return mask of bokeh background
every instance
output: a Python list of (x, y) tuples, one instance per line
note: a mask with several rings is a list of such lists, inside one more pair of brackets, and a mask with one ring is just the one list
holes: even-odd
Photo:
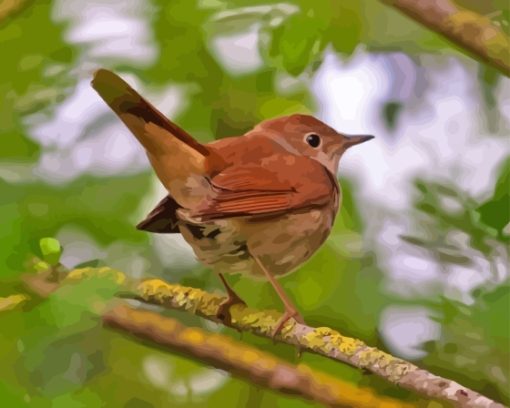
[[(333, 327), (477, 390), (496, 400), (509, 404), (509, 298), (510, 80), (468, 57), (435, 34), (377, 1), (290, 1), (161, 0), (0, 1), (0, 104), (0, 297), (21, 291), (20, 276), (27, 271), (27, 260), (39, 254), (38, 241), (45, 236), (57, 237), (64, 247), (62, 263), (70, 268), (80, 264), (113, 266), (136, 278), (155, 276), (212, 291), (222, 291), (216, 277), (198, 263), (179, 235), (150, 235), (133, 228), (165, 193), (151, 170), (142, 149), (90, 87), (91, 74), (100, 66), (119, 73), (160, 109), (201, 141), (241, 134), (263, 119), (296, 112), (311, 113), (344, 133), (372, 133), (378, 138), (345, 154), (338, 173), (344, 192), (344, 205), (327, 242), (309, 262), (281, 281), (311, 325)], [(309, 407), (315, 404), (259, 389), (228, 374), (142, 345), (101, 328), (92, 308), (110, 294), (100, 283), (61, 290), (46, 300), (32, 300), (27, 308), (0, 313), (0, 399), (5, 407), (77, 407)], [(293, 348), (244, 334), (243, 339), (293, 362), (301, 361), (359, 385), (424, 406), (437, 406), (358, 370), (306, 353), (299, 358)], [(251, 306), (281, 308), (269, 284), (231, 277), (234, 288)], [(508, 32), (508, 2), (461, 0), (461, 4), (489, 17)], [(187, 315), (175, 314), (182, 321), (239, 337), (236, 332)]]

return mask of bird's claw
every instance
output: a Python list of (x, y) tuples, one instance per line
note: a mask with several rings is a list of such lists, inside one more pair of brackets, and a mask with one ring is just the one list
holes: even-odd
[(300, 313), (296, 310), (292, 309), (288, 309), (290, 310), (285, 310), (285, 311), (281, 318), (280, 318), (272, 332), (271, 336), (274, 341), (276, 339), (275, 338), (281, 331), (288, 320), (292, 318), (298, 323), (302, 324), (306, 324), (303, 318)]

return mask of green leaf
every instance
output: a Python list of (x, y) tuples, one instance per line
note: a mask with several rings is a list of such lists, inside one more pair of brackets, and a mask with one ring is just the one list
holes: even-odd
[(502, 235), (505, 226), (510, 223), (510, 156), (504, 162), (499, 171), (495, 189), (493, 196), (487, 201), (478, 207), (477, 210), (480, 215), (480, 220), (487, 225), (497, 230), (500, 235)]
[(318, 55), (322, 51), (323, 47), (321, 40), (323, 29), (321, 21), (301, 13), (292, 15), (281, 25), (276, 28), (272, 33), (273, 34), (269, 54), (277, 64), (279, 62), (283, 69), (293, 76), (297, 76), (303, 72)]
[(362, 14), (360, 2), (346, 1), (340, 3), (334, 8), (335, 14), (332, 19), (329, 33), (333, 47), (339, 53), (347, 55), (351, 55), (354, 51), (360, 42), (362, 34), (362, 27), (363, 27), (361, 19)]
[(39, 242), (39, 244), (44, 260), (50, 264), (55, 265), (59, 263), (62, 252), (62, 248), (59, 241), (57, 239), (49, 237), (45, 237), (47, 238), (42, 238)]
[(34, 270), (38, 272), (41, 272), (46, 271), (51, 268), (51, 265), (48, 263), (44, 261), (41, 260), (34, 264)]
[(81, 263), (74, 266), (74, 269), (79, 269), (89, 267), (96, 267), (103, 264), (102, 260), (96, 259), (92, 259), (94, 260), (89, 260)]
[(495, 94), (497, 87), (501, 80), (501, 76), (497, 70), (491, 67), (484, 65), (480, 65), (479, 69), (478, 76), (482, 90), (483, 97), (485, 102), (489, 108), (494, 108), (497, 102)]
[(397, 127), (399, 116), (401, 112), (403, 107), (402, 103), (395, 101), (389, 101), (384, 104), (383, 109), (383, 114), (385, 121), (386, 126), (388, 130), (393, 130)]
[(267, 24), (271, 24), (280, 19), (284, 19), (298, 10), (297, 6), (289, 3), (277, 3), (275, 4), (265, 4), (258, 6), (251, 6), (222, 10), (211, 18), (206, 27), (210, 35), (230, 35), (246, 31), (247, 28), (262, 22)]

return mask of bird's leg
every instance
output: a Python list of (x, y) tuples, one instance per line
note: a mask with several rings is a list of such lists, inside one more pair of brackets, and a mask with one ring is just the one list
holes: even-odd
[(222, 282), (227, 292), (227, 299), (221, 303), (216, 314), (216, 316), (226, 324), (229, 325), (231, 320), (230, 311), (231, 306), (236, 304), (240, 304), (247, 305), (234, 291), (229, 285), (222, 273), (217, 273)]
[(285, 292), (283, 288), (273, 275), (268, 271), (262, 263), (257, 257), (252, 255), (253, 258), (257, 264), (271, 284), (279, 296), (283, 303), (285, 308), (284, 314), (277, 323), (273, 331), (272, 336), (273, 338), (280, 332), (284, 325), (290, 318), (294, 318), (297, 322), (303, 324), (305, 323), (303, 318), (297, 310), (297, 309), (292, 302)]

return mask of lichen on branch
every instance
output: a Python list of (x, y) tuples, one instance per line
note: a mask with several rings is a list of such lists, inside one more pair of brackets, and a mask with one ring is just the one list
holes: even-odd
[[(332, 328), (324, 327), (315, 328), (289, 320), (275, 339), (284, 343), (297, 346), (302, 350), (318, 354), (345, 363), (372, 373), (394, 384), (429, 398), (447, 401), (458, 407), (481, 408), (503, 408), (502, 404), (495, 402), (484, 396), (449, 379), (435, 375), (409, 362), (367, 345), (363, 341), (345, 336)], [(85, 268), (74, 270), (68, 273), (63, 282), (78, 282), (86, 278), (99, 276), (111, 279), (119, 285), (119, 297), (130, 298), (167, 308), (189, 312), (219, 323), (223, 323), (216, 316), (219, 306), (226, 298), (199, 289), (168, 283), (159, 279), (151, 279), (140, 282), (130, 282), (122, 272), (107, 268)], [(259, 310), (239, 304), (230, 307), (230, 327), (271, 339), (274, 328), (282, 314), (274, 310)], [(38, 286), (33, 279), (25, 279), (28, 284), (38, 291)]]
[[(297, 346), (301, 349), (334, 359), (375, 374), (397, 385), (431, 398), (448, 401), (459, 407), (488, 408), (503, 408), (503, 406), (451, 380), (437, 376), (413, 364), (370, 346), (366, 345), (363, 341), (342, 335), (337, 331), (327, 327), (315, 328), (289, 320), (277, 336), (276, 340)], [(134, 289), (134, 297), (145, 302), (173, 309), (188, 311), (213, 321), (218, 321), (216, 315), (219, 305), (225, 298), (201, 290), (168, 283), (158, 279), (151, 279), (139, 283)], [(238, 330), (272, 339), (273, 330), (282, 314), (274, 310), (259, 310), (238, 304), (230, 308), (231, 319), (230, 326)]]
[(451, 0), (380, 0), (385, 3), (392, 6), (417, 22), (442, 35), (452, 42), (470, 53), (479, 59), (493, 66), (506, 76), (510, 76), (510, 38), (504, 30), (497, 26), (487, 17), (461, 7)]
[(108, 326), (127, 332), (141, 340), (150, 342), (185, 356), (227, 371), (234, 375), (264, 387), (288, 394), (300, 396), (331, 407), (386, 408), (411, 407), (406, 403), (377, 395), (369, 389), (361, 388), (317, 371), (303, 364), (294, 365), (270, 354), (221, 334), (208, 332), (201, 329), (188, 327), (175, 320), (150, 311), (134, 309), (124, 305), (115, 307), (103, 315), (103, 322)]

